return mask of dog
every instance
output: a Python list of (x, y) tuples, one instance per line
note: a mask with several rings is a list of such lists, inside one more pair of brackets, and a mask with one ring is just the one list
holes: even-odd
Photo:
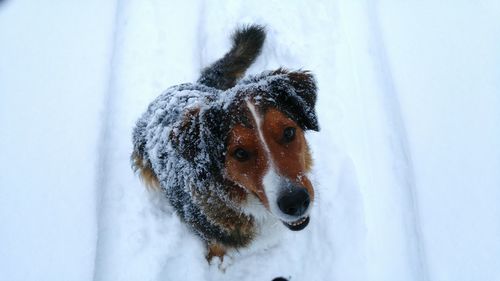
[(133, 152), (131, 158), (133, 167), (147, 186), (164, 194), (181, 220), (204, 241), (207, 247), (206, 257), (208, 261), (217, 256), (222, 259), (228, 250), (249, 247), (256, 238), (263, 234), (265, 225), (262, 221), (282, 222), (289, 230), (296, 231), (304, 229), (310, 221), (310, 210), (315, 197), (314, 188), (308, 177), (313, 164), (309, 147), (304, 134), (306, 130), (320, 131), (315, 110), (317, 91), (315, 79), (309, 71), (300, 70), (292, 71), (282, 68), (243, 78), (246, 71), (259, 55), (266, 37), (265, 28), (256, 24), (237, 28), (232, 37), (232, 48), (224, 56), (203, 70), (197, 82), (177, 85), (169, 88), (153, 101), (137, 122), (133, 132)]

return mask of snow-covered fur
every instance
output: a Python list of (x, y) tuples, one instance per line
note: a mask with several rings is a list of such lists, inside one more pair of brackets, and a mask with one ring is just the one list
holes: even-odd
[(221, 59), (204, 70), (197, 83), (188, 83), (170, 87), (150, 104), (147, 110), (138, 121), (133, 133), (134, 150), (132, 156), (133, 166), (139, 171), (146, 183), (163, 192), (182, 220), (209, 245), (216, 244), (229, 248), (239, 248), (248, 246), (258, 232), (255, 218), (244, 211), (243, 206), (248, 194), (244, 187), (230, 181), (225, 175), (224, 159), (227, 152), (227, 143), (228, 133), (235, 124), (247, 122), (244, 114), (239, 114), (246, 101), (251, 100), (260, 108), (276, 108), (293, 120), (304, 130), (319, 130), (314, 108), (316, 100), (316, 85), (313, 77), (308, 71), (289, 71), (282, 68), (239, 80), (246, 70), (259, 54), (265, 37), (264, 28), (254, 25), (237, 30), (233, 36), (233, 45), (230, 51)]

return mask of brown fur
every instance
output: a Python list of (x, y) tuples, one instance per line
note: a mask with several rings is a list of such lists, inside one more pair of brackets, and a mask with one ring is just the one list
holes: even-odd
[(193, 189), (193, 196), (199, 205), (207, 208), (204, 208), (206, 216), (212, 220), (218, 222), (220, 229), (227, 233), (236, 244), (247, 245), (254, 236), (255, 235), (254, 222), (253, 218), (228, 206), (222, 199), (214, 196), (209, 192), (198, 192)]
[[(266, 141), (269, 147), (270, 152), (279, 174), (284, 176), (293, 181), (295, 181), (306, 188), (313, 202), (314, 196), (314, 190), (311, 183), (305, 174), (311, 170), (307, 170), (310, 159), (310, 152), (303, 132), (297, 124), (277, 109), (271, 108), (264, 115), (262, 130)], [(292, 142), (285, 144), (281, 141), (283, 132), (286, 127), (293, 127), (297, 130), (295, 138)]]
[[(263, 146), (258, 140), (258, 134), (255, 129), (247, 128), (239, 124), (233, 127), (229, 135), (229, 139), (225, 165), (226, 167), (226, 173), (229, 178), (238, 185), (246, 188), (251, 193), (257, 196), (266, 207), (269, 208), (269, 203), (265, 195), (262, 183), (262, 178), (267, 168), (268, 163)], [(254, 157), (248, 161), (242, 162), (239, 161), (233, 157), (235, 150), (239, 148), (242, 148), (250, 152)]]
[[(266, 111), (263, 117), (262, 129), (265, 141), (269, 148), (272, 159), (280, 174), (298, 183), (306, 188), (311, 196), (312, 201), (314, 197), (314, 190), (311, 183), (305, 174), (310, 171), (312, 164), (312, 158), (302, 129), (291, 119), (277, 109), (271, 108)], [(263, 182), (263, 178), (271, 160), (269, 159), (265, 150), (264, 144), (260, 142), (256, 124), (250, 127), (239, 124), (230, 129), (227, 152), (225, 163), (227, 177), (239, 185), (243, 186), (251, 193), (257, 196), (264, 206), (269, 210), (269, 203), (264, 191)], [(292, 127), (296, 129), (296, 134), (293, 141), (289, 143), (283, 143), (282, 139), (283, 131), (288, 127)], [(242, 162), (234, 158), (234, 153), (239, 148), (244, 149), (250, 153), (250, 160)]]
[(226, 253), (226, 249), (223, 245), (216, 243), (212, 243), (214, 244), (210, 244), (207, 246), (208, 252), (206, 256), (207, 262), (208, 260), (209, 264), (214, 257), (218, 257), (221, 261), (222, 262)]
[(151, 167), (150, 161), (146, 161), (137, 153), (132, 153), (132, 164), (134, 171), (138, 172), (142, 181), (146, 186), (146, 187), (152, 191), (156, 191), (157, 192), (161, 190), (160, 184), (156, 175)]

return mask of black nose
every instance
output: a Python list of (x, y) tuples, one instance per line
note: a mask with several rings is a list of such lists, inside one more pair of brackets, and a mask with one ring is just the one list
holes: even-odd
[(286, 214), (293, 216), (300, 216), (304, 214), (308, 208), (310, 202), (310, 198), (309, 194), (305, 188), (294, 188), (281, 194), (281, 195), (278, 199), (278, 205), (281, 211)]

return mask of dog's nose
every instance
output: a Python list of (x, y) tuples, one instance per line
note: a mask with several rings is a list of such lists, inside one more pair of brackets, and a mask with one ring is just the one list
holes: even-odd
[(310, 202), (310, 197), (308, 192), (305, 188), (301, 187), (299, 188), (294, 188), (281, 194), (281, 195), (278, 199), (278, 206), (281, 211), (286, 214), (292, 216), (300, 216), (304, 214), (307, 210), (309, 206)]

